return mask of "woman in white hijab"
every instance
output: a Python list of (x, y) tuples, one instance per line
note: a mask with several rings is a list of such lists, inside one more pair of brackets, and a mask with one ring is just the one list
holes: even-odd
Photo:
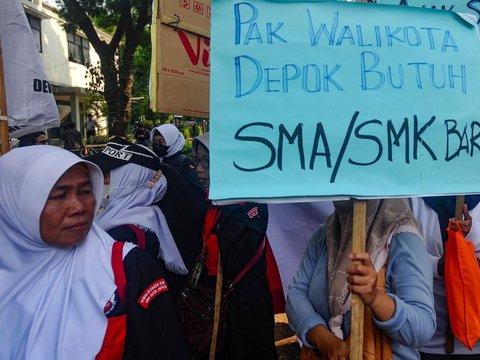
[[(16, 148), (0, 158), (0, 245), (0, 322), (2, 326), (0, 333), (0, 359), (92, 359), (104, 353), (110, 331), (110, 315), (115, 316), (123, 310), (126, 314), (126, 325), (123, 330), (123, 340), (114, 336), (112, 340), (120, 340), (110, 359), (144, 359), (159, 351), (169, 359), (186, 358), (183, 341), (175, 339), (180, 335), (175, 316), (170, 316), (173, 306), (167, 292), (158, 292), (142, 305), (139, 298), (148, 289), (148, 285), (159, 281), (156, 262), (138, 249), (128, 244), (122, 248), (126, 284), (123, 288), (129, 301), (125, 304), (118, 300), (112, 261), (113, 239), (92, 221), (98, 209), (103, 180), (101, 171), (94, 165), (62, 149), (47, 145), (40, 147)], [(141, 283), (135, 276), (140, 264), (144, 264), (142, 271), (150, 271), (149, 279)]]
[(170, 294), (174, 301), (181, 290), (181, 284), (177, 284), (177, 280), (186, 277), (188, 271), (162, 211), (159, 207), (153, 204), (161, 200), (167, 192), (167, 180), (160, 169), (161, 165), (156, 155), (148, 148), (137, 144), (133, 144), (122, 138), (116, 136), (108, 142), (102, 152), (89, 156), (88, 160), (98, 165), (103, 172), (105, 177), (104, 208), (96, 217), (95, 221), (115, 239), (135, 243), (161, 262), (166, 267), (166, 275)]
[(94, 221), (115, 238), (121, 240), (126, 240), (115, 234), (125, 233), (118, 228), (131, 224), (140, 228), (148, 239), (153, 239), (145, 244), (148, 248), (150, 246), (156, 250), (146, 249), (155, 256), (159, 256), (164, 262), (167, 269), (178, 274), (184, 275), (188, 273), (167, 224), (165, 217), (160, 209), (152, 204), (160, 200), (164, 195), (167, 189), (167, 182), (162, 173), (134, 163), (129, 163), (109, 171), (105, 177), (110, 189), (105, 209), (99, 213)]
[(157, 144), (162, 146), (152, 146), (152, 148), (157, 155), (162, 159), (170, 157), (180, 153), (184, 146), (185, 142), (185, 138), (175, 125), (171, 124), (163, 124), (153, 129), (152, 133), (151, 131), (150, 140), (153, 145)]
[(185, 143), (185, 138), (175, 125), (171, 124), (163, 124), (153, 129), (153, 130), (150, 134), (150, 141), (152, 145), (152, 149), (162, 162), (173, 167), (192, 184), (196, 187), (203, 189), (197, 175), (195, 166), (191, 159), (181, 153)]

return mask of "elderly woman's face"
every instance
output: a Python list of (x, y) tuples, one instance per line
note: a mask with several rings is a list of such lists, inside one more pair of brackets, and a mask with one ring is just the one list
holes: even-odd
[(44, 208), (40, 217), (40, 233), (43, 241), (49, 245), (61, 247), (70, 247), (79, 243), (85, 238), (91, 227), (94, 218), (95, 200), (92, 190), (92, 185), (90, 180), (88, 168), (82, 164), (76, 164), (66, 171), (59, 179), (51, 190)]

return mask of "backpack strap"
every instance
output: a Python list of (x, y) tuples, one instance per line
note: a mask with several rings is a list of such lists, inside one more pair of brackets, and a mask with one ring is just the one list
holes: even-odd
[(233, 288), (243, 277), (258, 261), (265, 248), (266, 244), (266, 237), (264, 237), (262, 242), (257, 250), (255, 254), (245, 266), (240, 271), (235, 277), (232, 282), (229, 288)]
[(136, 245), (140, 248), (144, 250), (146, 250), (146, 237), (144, 231), (141, 230), (138, 226), (131, 224), (126, 224), (126, 226), (130, 228), (135, 234), (137, 242)]
[(218, 224), (219, 219), (221, 214), (221, 209), (216, 206), (209, 206), (205, 215), (203, 228), (202, 235), (204, 244), (203, 245), (202, 253), (205, 252), (206, 256), (205, 263), (205, 267), (207, 271), (210, 276), (217, 276), (217, 266), (220, 252), (219, 248), (217, 235), (214, 231)]
[(126, 284), (127, 284), (124, 265), (123, 262), (123, 249), (125, 242), (115, 241), (113, 245), (112, 252), (112, 267), (114, 275), (114, 280), (117, 287), (117, 292), (122, 302), (126, 305)]

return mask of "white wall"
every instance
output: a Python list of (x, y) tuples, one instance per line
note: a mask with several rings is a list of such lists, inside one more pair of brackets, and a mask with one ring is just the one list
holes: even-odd
[[(36, 17), (41, 19), (41, 33), (42, 49), (41, 56), (49, 82), (53, 85), (58, 87), (70, 89), (68, 98), (63, 100), (69, 100), (71, 106), (72, 118), (76, 123), (79, 130), (82, 123), (79, 102), (86, 100), (85, 91), (87, 84), (87, 80), (85, 76), (87, 72), (87, 67), (82, 64), (69, 61), (68, 56), (68, 47), (67, 34), (62, 26), (63, 20), (59, 17), (55, 11), (54, 1), (31, 0), (21, 0), (27, 12)], [(90, 63), (95, 64), (99, 61), (98, 55), (90, 43), (89, 50)], [(98, 119), (102, 127), (106, 127), (106, 123), (105, 119)], [(108, 38), (108, 35), (102, 33), (103, 38)], [(82, 36), (81, 32), (76, 34)], [(82, 117), (86, 117), (85, 113)]]
[[(41, 55), (50, 83), (57, 86), (86, 88), (85, 76), (87, 68), (84, 65), (75, 63), (68, 60), (68, 51), (67, 34), (61, 25), (62, 21), (49, 5), (45, 4), (38, 4), (41, 0), (33, 0), (33, 3), (27, 0), (22, 0), (23, 3), (36, 9), (47, 17), (41, 19), (42, 45), (42, 51)], [(95, 63), (99, 60), (98, 56), (90, 44), (90, 59), (91, 63)]]

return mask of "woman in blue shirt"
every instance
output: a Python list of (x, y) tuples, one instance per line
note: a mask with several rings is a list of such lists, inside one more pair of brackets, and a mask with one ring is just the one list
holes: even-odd
[[(352, 253), (353, 213), (353, 201), (345, 201), (335, 202), (335, 211), (313, 235), (301, 264), (289, 288), (286, 309), (290, 325), (306, 347), (316, 349), (324, 358), (347, 359), (349, 354), (349, 345), (345, 340), (350, 332), (351, 292), (360, 295), (367, 310), (371, 312), (374, 325), (387, 336), (395, 359), (418, 359), (419, 355), (416, 349), (427, 342), (435, 331), (435, 313), (433, 307), (432, 284), (432, 273), (422, 236), (414, 219), (405, 202), (399, 198), (388, 200), (367, 200), (367, 237), (366, 252)], [(377, 288), (377, 274), (383, 267), (386, 271), (385, 280), (385, 293)], [(351, 265), (354, 260), (358, 261), (360, 265)]]

